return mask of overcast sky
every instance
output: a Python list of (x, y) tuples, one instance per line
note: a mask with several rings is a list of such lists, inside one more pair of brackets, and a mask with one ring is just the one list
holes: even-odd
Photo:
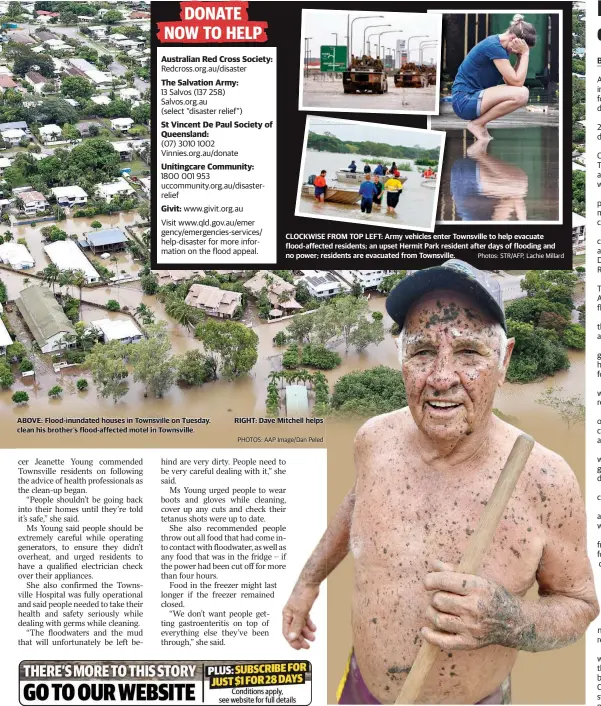
[(432, 132), (425, 130), (415, 130), (401, 127), (395, 128), (378, 124), (360, 124), (316, 116), (311, 116), (309, 120), (309, 130), (321, 134), (329, 132), (342, 140), (355, 141), (373, 141), (393, 145), (401, 145), (410, 147), (417, 146), (425, 149), (429, 149), (441, 146), (441, 133)]
[[(394, 12), (378, 12), (378, 3), (368, 3), (374, 8), (364, 11), (350, 13), (350, 21), (356, 18), (373, 15), (379, 15), (370, 19), (358, 19), (354, 22), (352, 32), (352, 54), (363, 55), (364, 29), (374, 25), (391, 25), (367, 29), (366, 34), (367, 39), (371, 35), (390, 30), (402, 30), (401, 33), (384, 34), (380, 39), (383, 47), (396, 49), (396, 41), (403, 38), (406, 42), (413, 35), (410, 45), (412, 61), (418, 61), (418, 49), (421, 42), (430, 39), (440, 41), (441, 25), (441, 15)], [(334, 33), (338, 34), (337, 40), (339, 45), (346, 45), (347, 25), (348, 13), (344, 11), (324, 10), (303, 10), (303, 34), (301, 40), (301, 52), (304, 52), (304, 38), (310, 37), (309, 45), (312, 57), (319, 57), (321, 45), (333, 45), (336, 41)], [(429, 63), (432, 59), (437, 62), (439, 46), (432, 49), (424, 49), (424, 61)], [(378, 36), (371, 36), (371, 54), (375, 57), (377, 50)]]

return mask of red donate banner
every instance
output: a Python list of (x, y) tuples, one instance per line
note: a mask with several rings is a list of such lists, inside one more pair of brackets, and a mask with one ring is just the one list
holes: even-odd
[(267, 41), (266, 30), (268, 26), (266, 22), (248, 21), (248, 2), (181, 2), (180, 7), (180, 22), (161, 22), (157, 23), (158, 28), (157, 37), (161, 43), (247, 43), (252, 42), (259, 43)]

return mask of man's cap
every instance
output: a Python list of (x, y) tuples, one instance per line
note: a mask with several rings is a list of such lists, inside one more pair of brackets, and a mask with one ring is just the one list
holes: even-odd
[(408, 312), (413, 303), (428, 292), (438, 289), (447, 289), (464, 293), (475, 301), (507, 330), (502, 294), (500, 283), (486, 272), (479, 270), (468, 263), (457, 259), (451, 259), (441, 265), (413, 272), (397, 284), (386, 299), (386, 311), (402, 330)]

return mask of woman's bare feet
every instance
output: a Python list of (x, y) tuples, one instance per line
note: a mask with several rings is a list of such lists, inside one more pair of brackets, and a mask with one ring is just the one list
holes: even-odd
[(485, 142), (489, 142), (492, 138), (485, 127), (476, 124), (472, 121), (469, 121), (466, 126), (467, 128), (476, 139)]

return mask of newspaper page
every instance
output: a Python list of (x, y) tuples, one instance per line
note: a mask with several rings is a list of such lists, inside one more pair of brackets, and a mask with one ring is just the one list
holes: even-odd
[[(3, 644), (2, 673), (6, 706), (149, 704), (590, 704), (601, 700), (599, 602), (600, 540), (601, 251), (597, 240), (587, 254), (587, 233), (598, 233), (601, 126), (601, 8), (595, 2), (368, 2), (203, 0), (46, 0), (0, 3), (0, 429), (2, 434)], [(587, 297), (594, 318), (586, 328)]]

